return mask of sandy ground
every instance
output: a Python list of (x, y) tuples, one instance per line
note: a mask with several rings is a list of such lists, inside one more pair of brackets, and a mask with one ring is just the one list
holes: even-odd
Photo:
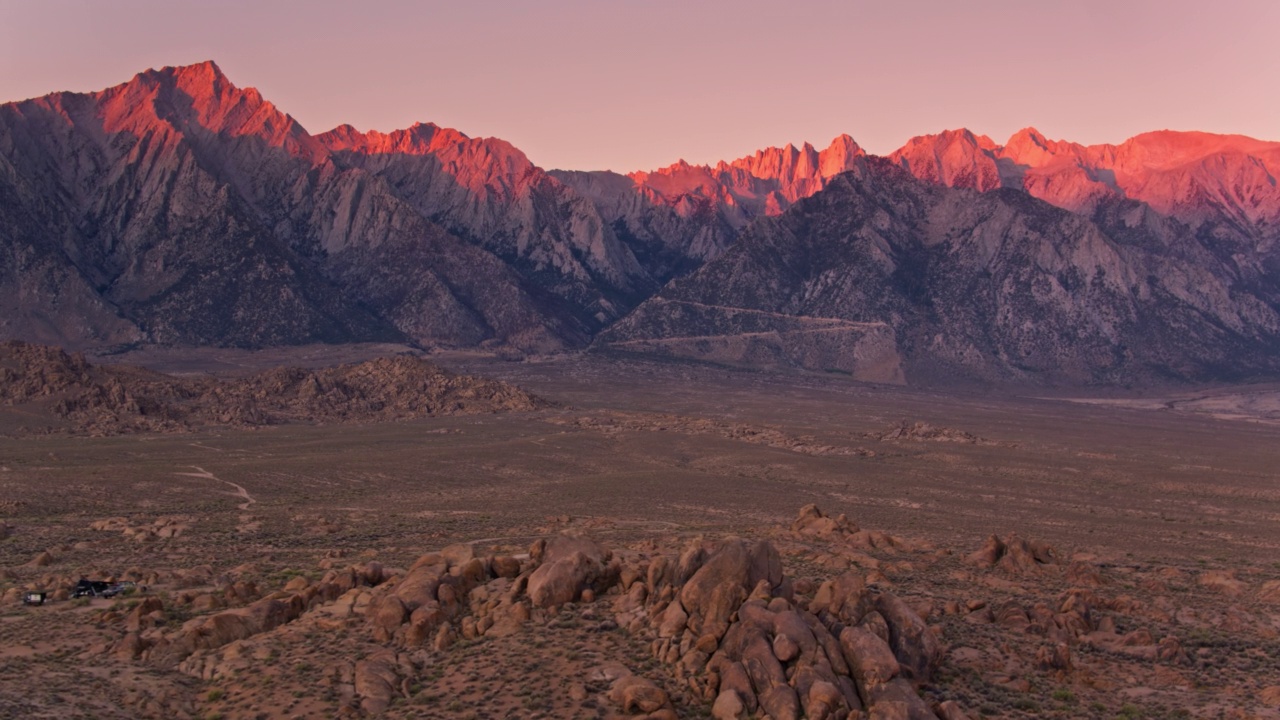
[[(837, 377), (729, 371), (703, 366), (588, 358), (519, 364), (457, 356), (451, 367), (515, 382), (561, 405), (532, 413), (440, 418), (394, 424), (332, 427), (297, 426), (156, 436), (0, 439), (0, 518), (10, 530), (0, 545), (0, 590), (88, 575), (152, 575), (171, 630), (219, 608), (183, 604), (182, 593), (225, 595), (235, 582), (252, 581), (258, 598), (301, 576), (318, 582), (328, 558), (407, 568), (423, 553), (462, 541), (491, 552), (521, 555), (533, 540), (573, 529), (613, 548), (678, 547), (696, 537), (774, 537), (806, 503), (944, 553), (867, 552), (878, 568), (841, 558), (841, 546), (782, 545), (789, 572), (819, 581), (851, 566), (880, 570), (899, 592), (937, 604), (935, 625), (953, 652), (933, 693), (960, 701), (973, 717), (1177, 717), (1274, 717), (1257, 695), (1280, 681), (1274, 662), (1280, 615), (1259, 593), (1280, 575), (1280, 426), (1233, 418), (1236, 414), (1267, 415), (1275, 398), (1257, 390), (1193, 394), (1171, 401), (1081, 402), (867, 385)], [(349, 654), (380, 650), (363, 626), (327, 634), (288, 628), (247, 641), (244, 653), (261, 652), (268, 684), (209, 679), (114, 657), (128, 606), (100, 600), (32, 608), (6, 603), (0, 615), (6, 681), (0, 695), (3, 714), (57, 717), (326, 717), (345, 707), (339, 690), (321, 690), (320, 676)], [(395, 717), (595, 717), (617, 712), (587, 679), (601, 663), (621, 661), (666, 682), (682, 717), (709, 713), (709, 702), (685, 696), (665, 665), (654, 663), (644, 638), (584, 631), (611, 615), (602, 602), (535, 619), (526, 634), (431, 655), (405, 689), (412, 701), (386, 712)], [(944, 603), (1058, 602), (1073, 585), (1063, 569), (1035, 580), (980, 573), (959, 561), (992, 534), (1032, 537), (1096, 569), (1118, 630), (1178, 636), (1191, 666), (1132, 660), (1118, 651), (1075, 649), (1078, 668), (1071, 676), (1030, 670), (1040, 640), (943, 612)], [(981, 441), (879, 440), (878, 435), (906, 420), (956, 430)], [(525, 656), (542, 659), (564, 693), (534, 698), (519, 694), (537, 673)], [(575, 682), (587, 687), (587, 701), (564, 700)], [(1241, 586), (1199, 582), (1215, 571)], [(206, 369), (196, 361), (169, 359), (193, 372)], [(1002, 676), (991, 668), (1002, 663), (1018, 667)]]

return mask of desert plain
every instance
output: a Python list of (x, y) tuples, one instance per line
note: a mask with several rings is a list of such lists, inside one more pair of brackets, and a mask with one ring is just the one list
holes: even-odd
[[(766, 372), (602, 353), (515, 362), (456, 352), (431, 359), (452, 370), (511, 383), (546, 402), (532, 409), (370, 422), (294, 422), (253, 427), (217, 425), (101, 436), (62, 429), (18, 405), (0, 408), (6, 437), (0, 438), (0, 716), (111, 718), (604, 718), (609, 717), (1280, 718), (1280, 432), (1272, 386), (1108, 393), (921, 388), (863, 383), (837, 373)], [(282, 363), (280, 354), (210, 351), (98, 358), (185, 376), (243, 374)], [(137, 583), (119, 597), (71, 599), (66, 590), (80, 577)], [(317, 366), (388, 352), (381, 346), (291, 353), (289, 360)], [(43, 606), (21, 604), (29, 589), (52, 593)]]

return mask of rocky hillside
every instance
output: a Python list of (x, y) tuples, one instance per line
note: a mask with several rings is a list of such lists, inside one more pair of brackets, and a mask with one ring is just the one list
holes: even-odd
[[(1164, 378), (1199, 379), (1277, 372), (1280, 335), (1277, 288), (1242, 264), (1224, 259), (1187, 227), (1132, 201), (1112, 203), (1092, 221), (1009, 189), (983, 193), (921, 182), (885, 160), (868, 159), (783, 215), (751, 225), (733, 248), (686, 279), (677, 281), (599, 338), (600, 346), (626, 348), (680, 338), (720, 338), (750, 333), (793, 334), (797, 322), (879, 323), (893, 330), (908, 380), (962, 376), (1004, 380), (1092, 383)], [(797, 366), (840, 370), (825, 353), (801, 350)]]
[[(12, 341), (0, 344), (0, 412), (27, 424), (15, 430), (19, 434), (54, 432), (101, 435), (143, 432), (185, 431), (199, 426), (220, 425), (247, 427), (293, 423), (327, 423), (391, 421), (443, 415), (532, 410), (547, 403), (509, 384), (454, 374), (415, 357), (399, 356), (322, 369), (276, 368), (244, 378), (179, 378), (129, 367), (89, 365), (81, 354), (69, 354), (57, 348)], [(48, 421), (32, 427), (34, 417)]]
[[(1223, 707), (1239, 709), (1239, 717), (1273, 718), (1280, 703), (1273, 618), (1280, 590), (1273, 568), (1189, 567), (1059, 548), (1010, 533), (989, 536), (980, 547), (944, 546), (879, 530), (808, 504), (790, 524), (756, 527), (744, 537), (650, 533), (627, 542), (610, 519), (561, 517), (532, 531), (530, 545), (480, 540), (437, 547), (368, 547), (366, 538), (312, 531), (305, 554), (258, 550), (252, 563), (196, 563), (220, 549), (206, 519), (109, 517), (72, 526), (78, 537), (94, 537), (92, 550), (45, 552), (7, 572), (0, 601), (22, 646), (66, 648), (57, 674), (34, 662), (14, 662), (9, 672), (21, 681), (0, 686), (0, 703), (13, 717), (67, 704), (68, 675), (93, 689), (76, 700), (96, 717), (190, 718), (271, 716), (274, 707), (305, 717), (507, 717), (712, 718), (966, 720), (973, 718), (1218, 718)], [(84, 577), (133, 582), (128, 600), (83, 600), (81, 612), (64, 612), (71, 587)], [(50, 607), (20, 607), (25, 591), (50, 588)]]

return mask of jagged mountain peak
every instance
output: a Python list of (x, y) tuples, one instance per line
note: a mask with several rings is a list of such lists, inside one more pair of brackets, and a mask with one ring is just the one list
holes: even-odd
[(1029, 167), (1041, 167), (1052, 163), (1062, 158), (1066, 158), (1068, 162), (1074, 163), (1091, 150), (1096, 154), (1110, 151), (1111, 146), (1095, 146), (1091, 149), (1076, 143), (1051, 139), (1033, 127), (1027, 127), (1012, 135), (1005, 145), (997, 149), (999, 157), (1007, 159), (1016, 164)]
[(465, 134), (452, 128), (444, 128), (432, 123), (419, 122), (407, 128), (386, 133), (375, 130), (362, 132), (350, 125), (344, 124), (318, 136), (317, 140), (334, 152), (344, 150), (369, 154), (382, 154), (395, 153), (413, 155), (435, 154), (444, 148), (472, 139)]
[(506, 140), (493, 137), (474, 138), (455, 129), (419, 122), (407, 128), (386, 133), (375, 130), (362, 132), (350, 125), (342, 125), (315, 137), (318, 143), (332, 152), (346, 152), (369, 156), (400, 156), (431, 157), (438, 161), (455, 180), (479, 196), (487, 196), (495, 192), (506, 192), (515, 187), (542, 180), (546, 175), (518, 148)]
[(960, 144), (991, 151), (998, 147), (988, 136), (975, 133), (968, 129), (963, 128), (947, 129), (938, 133), (916, 136), (908, 140), (904, 147), (939, 144)]
[(825, 151), (832, 152), (838, 151), (859, 154), (865, 154), (861, 147), (852, 136), (846, 133), (842, 133), (831, 140)]
[[(659, 175), (672, 176), (685, 173), (711, 174), (728, 172), (735, 168), (746, 171), (757, 178), (775, 180), (800, 172), (816, 171), (826, 158), (835, 158), (846, 162), (853, 158), (867, 154), (849, 134), (842, 134), (835, 137), (824, 150), (818, 151), (811, 142), (805, 141), (798, 148), (793, 142), (782, 146), (770, 146), (758, 149), (751, 154), (727, 161), (721, 160), (714, 165), (702, 164), (692, 164), (682, 158), (667, 166), (649, 171), (634, 171), (626, 175), (640, 183)], [(843, 167), (823, 175), (829, 176), (849, 169)]]
[(762, 148), (749, 155), (730, 161), (721, 161), (714, 165), (693, 165), (683, 159), (667, 167), (647, 172), (634, 172), (627, 175), (641, 192), (658, 204), (674, 207), (682, 214), (698, 212), (710, 202), (724, 210), (724, 219), (730, 226), (739, 227), (753, 217), (761, 215), (777, 215), (799, 199), (808, 196), (821, 189), (830, 178), (851, 169), (854, 159), (866, 154), (849, 135), (839, 135), (820, 152), (809, 142)]
[(1047, 140), (1046, 136), (1033, 126), (1027, 126), (1014, 133), (1007, 144), (1012, 144), (1016, 142), (1027, 142), (1042, 146), (1046, 144)]
[(144, 83), (171, 84), (186, 90), (194, 90), (196, 94), (201, 96), (218, 95), (235, 92), (239, 90), (213, 60), (208, 60), (190, 65), (168, 66), (148, 69), (136, 75), (129, 83)]
[(819, 173), (823, 179), (830, 178), (851, 169), (856, 159), (866, 155), (865, 151), (849, 134), (841, 134), (834, 138), (823, 151), (819, 152)]
[(961, 128), (936, 134), (914, 137), (904, 146), (889, 156), (892, 161), (920, 179), (956, 187), (987, 191), (1003, 185), (995, 154), (998, 148), (988, 137), (976, 135), (967, 129)]
[(148, 131), (162, 130), (166, 124), (186, 135), (211, 133), (233, 137), (251, 137), (260, 139), (270, 146), (284, 148), (292, 154), (317, 163), (328, 154), (295, 118), (279, 109), (254, 87), (238, 87), (227, 77), (216, 63), (211, 60), (187, 66), (171, 66), (141, 72), (128, 82), (92, 95), (101, 102), (104, 127), (108, 132), (127, 131), (140, 136)]
[(201, 113), (201, 121), (208, 123), (221, 108), (241, 104), (254, 111), (263, 108), (275, 113), (284, 114), (252, 87), (242, 88), (235, 85), (212, 60), (185, 66), (168, 66), (158, 69), (151, 69), (138, 74), (129, 82), (106, 91), (119, 90), (127, 91), (130, 86), (141, 86), (163, 94), (177, 92), (182, 94), (185, 98), (167, 98), (171, 100), (184, 100)]

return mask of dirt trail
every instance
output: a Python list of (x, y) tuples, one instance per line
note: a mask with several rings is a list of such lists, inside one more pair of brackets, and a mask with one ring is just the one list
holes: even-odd
[(218, 478), (213, 474), (198, 466), (189, 466), (198, 471), (194, 473), (182, 472), (174, 473), (180, 476), (202, 478), (221, 482), (234, 488), (238, 497), (242, 498), (245, 502), (239, 505), (237, 509), (246, 510), (257, 501), (248, 493), (244, 487), (236, 483)]
[(663, 337), (662, 338), (616, 341), (611, 344), (617, 346), (676, 344), (684, 342), (707, 340), (714, 340), (728, 337), (741, 338), (768, 337), (775, 337), (781, 334), (807, 333), (811, 334), (844, 331), (852, 329), (863, 329), (872, 323), (849, 323), (844, 324), (802, 329), (755, 332), (748, 332), (713, 335)]
[(887, 323), (880, 321), (861, 322), (832, 317), (796, 315), (739, 307), (703, 303), (685, 300), (678, 300), (658, 299), (661, 303), (670, 304), (677, 304), (716, 310), (723, 310), (741, 314), (769, 316), (787, 320), (802, 321), (811, 321), (823, 324), (839, 324), (845, 326), (866, 327), (870, 326), (885, 327)]

